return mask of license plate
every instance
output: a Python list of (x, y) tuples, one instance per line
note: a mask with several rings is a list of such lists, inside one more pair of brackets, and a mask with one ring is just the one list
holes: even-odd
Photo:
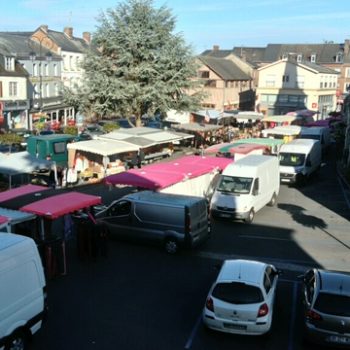
[(288, 179), (281, 179), (282, 182), (290, 182), (290, 180)]
[(238, 330), (246, 330), (247, 328), (247, 326), (245, 325), (234, 324), (228, 323), (224, 323), (224, 327), (226, 328)]
[(230, 218), (230, 215), (228, 214), (220, 214), (220, 217), (225, 218)]
[(329, 339), (329, 341), (337, 343), (347, 344), (350, 343), (350, 338), (341, 336), (330, 336)]

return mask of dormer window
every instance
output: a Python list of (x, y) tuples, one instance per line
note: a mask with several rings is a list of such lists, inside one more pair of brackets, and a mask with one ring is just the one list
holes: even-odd
[(10, 71), (14, 71), (15, 69), (15, 61), (14, 57), (5, 57), (5, 70)]
[(302, 54), (298, 54), (297, 57), (297, 62), (301, 62), (302, 60)]
[(342, 52), (338, 52), (335, 59), (336, 63), (342, 63), (343, 61), (343, 54)]
[(312, 54), (310, 58), (310, 62), (315, 63), (316, 63), (316, 54)]

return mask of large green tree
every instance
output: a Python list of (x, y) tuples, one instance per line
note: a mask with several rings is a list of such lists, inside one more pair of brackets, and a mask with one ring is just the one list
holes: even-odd
[(172, 109), (179, 111), (189, 111), (199, 108), (200, 102), (203, 96), (198, 88), (200, 83), (196, 78), (196, 72), (197, 68), (191, 47), (186, 44), (181, 34), (174, 33), (175, 27), (175, 18), (167, 7), (163, 6), (158, 9), (154, 9), (152, 0), (130, 0), (120, 4), (114, 9), (108, 9), (106, 13), (102, 13), (98, 19), (100, 24), (93, 36), (93, 48), (88, 52), (82, 64), (85, 73), (83, 87), (79, 93), (79, 99), (80, 109), (89, 114), (104, 117), (115, 115), (127, 117), (134, 115), (139, 122), (141, 117), (144, 113), (165, 112)]

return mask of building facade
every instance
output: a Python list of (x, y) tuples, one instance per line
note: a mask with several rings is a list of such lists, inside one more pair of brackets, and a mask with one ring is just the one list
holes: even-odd
[[(252, 92), (252, 78), (242, 70), (233, 62), (227, 59), (201, 56), (199, 56), (198, 59), (199, 67), (197, 71), (198, 77), (202, 82), (204, 91), (206, 96), (202, 103), (202, 108), (215, 109), (221, 111), (237, 109), (247, 109), (250, 105), (254, 104), (254, 98), (246, 92)], [(244, 98), (241, 96), (245, 93)]]
[(0, 129), (4, 131), (14, 128), (28, 128), (28, 113), (30, 102), (27, 92), (27, 88), (28, 74), (22, 66), (16, 61), (16, 57), (8, 51), (0, 50)]
[(338, 73), (331, 69), (307, 62), (299, 62), (293, 58), (289, 57), (264, 66), (258, 69), (259, 73), (259, 80), (256, 92), (256, 109), (266, 115), (282, 115), (294, 110), (306, 109), (319, 111), (318, 118), (323, 119), (327, 117), (329, 112), (335, 111), (336, 105), (336, 97)]
[[(70, 88), (73, 92), (80, 83), (83, 72), (79, 64), (84, 58), (85, 50), (89, 47), (91, 38), (88, 32), (84, 33), (84, 38), (73, 37), (73, 28), (65, 28), (63, 32), (49, 30), (48, 25), (42, 25), (33, 32), (0, 32), (0, 54), (2, 54), (4, 63), (12, 57), (26, 74), (26, 92), (27, 100), (25, 105), (23, 101), (19, 104), (23, 110), (19, 110), (18, 103), (15, 107), (14, 103), (3, 102), (5, 115), (11, 111), (10, 115), (21, 114), (21, 123), (7, 123), (8, 127), (22, 128), (32, 130), (38, 121), (44, 121), (51, 125), (64, 126), (75, 119), (75, 111), (73, 107), (64, 103), (62, 91), (64, 86)], [(13, 110), (18, 108), (18, 113)]]

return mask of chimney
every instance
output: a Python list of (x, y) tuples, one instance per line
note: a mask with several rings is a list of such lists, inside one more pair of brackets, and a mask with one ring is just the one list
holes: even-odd
[(89, 32), (83, 32), (83, 38), (87, 44), (90, 44), (91, 42), (91, 33)]
[(213, 45), (213, 51), (219, 51), (220, 48), (219, 45)]
[(345, 56), (349, 55), (350, 51), (350, 39), (346, 39), (344, 43), (344, 55), (347, 55)]
[(68, 38), (72, 39), (73, 37), (73, 28), (71, 27), (66, 27), (64, 28), (64, 32), (68, 37)]
[(41, 24), (40, 29), (46, 33), (48, 32), (48, 25), (42, 25)]

